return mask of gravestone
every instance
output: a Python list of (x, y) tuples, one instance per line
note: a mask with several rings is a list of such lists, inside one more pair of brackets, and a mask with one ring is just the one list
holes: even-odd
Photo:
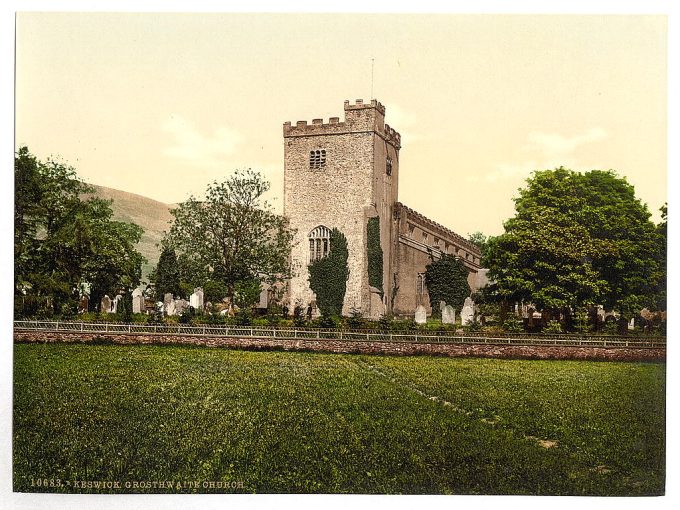
[(423, 305), (419, 305), (416, 309), (415, 313), (415, 317), (414, 319), (417, 324), (425, 324), (427, 319), (427, 315), (425, 307)]
[(121, 301), (122, 301), (123, 297), (122, 295), (116, 295), (112, 303), (112, 307), (111, 312), (113, 313), (117, 313), (118, 311), (118, 306)]
[(145, 313), (145, 300), (143, 292), (139, 287), (132, 292), (132, 309), (133, 313)]
[(196, 288), (193, 293), (190, 297), (190, 306), (194, 307), (195, 310), (199, 311), (203, 311), (204, 294), (202, 288)]
[(184, 299), (177, 299), (179, 300), (175, 300), (175, 310), (177, 315), (179, 315), (183, 313), (190, 306), (188, 301)]
[(165, 312), (168, 316), (172, 316), (177, 315), (176, 301), (174, 300), (170, 300), (169, 302), (165, 304)]
[(455, 309), (450, 305), (445, 305), (442, 310), (442, 324), (455, 324)]
[(146, 306), (145, 299), (143, 295), (133, 297), (133, 304), (132, 302), (133, 313), (145, 313), (146, 311)]
[(87, 313), (89, 308), (89, 298), (87, 295), (83, 295), (80, 299), (78, 307), (78, 313)]
[(461, 323), (463, 326), (468, 325), (472, 323), (474, 319), (474, 302), (469, 296), (465, 300), (464, 305), (461, 311)]
[(166, 312), (169, 304), (169, 303), (173, 301), (174, 297), (172, 293), (165, 293), (163, 298), (163, 302)]
[(100, 313), (110, 313), (111, 311), (111, 307), (112, 305), (111, 300), (108, 295), (106, 295), (101, 299), (100, 306)]

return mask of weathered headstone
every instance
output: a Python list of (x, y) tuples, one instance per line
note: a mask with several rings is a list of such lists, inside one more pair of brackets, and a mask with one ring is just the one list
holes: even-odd
[(78, 307), (78, 313), (87, 313), (89, 308), (89, 298), (87, 295), (83, 295), (80, 299)]
[(469, 296), (465, 300), (464, 305), (461, 311), (461, 324), (465, 326), (471, 324), (474, 319), (474, 302)]
[(628, 324), (628, 330), (634, 330), (635, 328), (635, 319), (633, 318), (631, 318)]
[(112, 307), (111, 312), (113, 313), (117, 313), (118, 311), (118, 306), (121, 301), (122, 301), (123, 297), (122, 295), (116, 295), (112, 302)]
[(106, 295), (101, 299), (100, 306), (100, 313), (110, 313), (111, 311), (111, 307), (112, 305), (111, 300), (108, 295)]
[(133, 297), (132, 307), (133, 311), (133, 313), (145, 313), (146, 309), (145, 299), (143, 295)]
[(450, 305), (445, 305), (442, 311), (442, 324), (455, 324), (455, 309)]
[(165, 312), (168, 316), (172, 316), (177, 315), (176, 302), (175, 300), (172, 300), (165, 304)]
[(145, 313), (145, 300), (143, 292), (140, 288), (136, 288), (132, 293), (132, 309), (133, 313)]
[(190, 306), (194, 307), (198, 311), (202, 311), (203, 309), (204, 296), (203, 289), (199, 287), (199, 288), (194, 289), (194, 293), (190, 297)]
[(416, 308), (415, 313), (415, 317), (414, 319), (416, 323), (421, 324), (425, 324), (427, 319), (427, 315), (425, 307), (422, 305), (420, 305)]
[(179, 300), (175, 300), (175, 310), (177, 315), (179, 315), (183, 313), (190, 306), (188, 301), (184, 299), (177, 299)]
[(168, 307), (169, 303), (173, 301), (174, 297), (172, 293), (165, 293), (163, 299), (163, 303), (165, 307), (166, 312)]

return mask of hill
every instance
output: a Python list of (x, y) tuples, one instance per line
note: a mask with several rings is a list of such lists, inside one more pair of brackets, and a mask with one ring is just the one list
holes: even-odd
[(112, 207), (115, 220), (135, 223), (144, 229), (144, 233), (136, 248), (148, 260), (142, 269), (144, 279), (152, 268), (157, 264), (160, 253), (159, 245), (163, 236), (163, 232), (169, 229), (170, 223), (173, 218), (170, 211), (174, 204), (167, 204), (140, 195), (102, 186), (92, 185), (95, 189), (97, 197), (113, 200)]

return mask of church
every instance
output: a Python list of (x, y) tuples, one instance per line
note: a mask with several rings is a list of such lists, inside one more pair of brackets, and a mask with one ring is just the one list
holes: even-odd
[[(316, 308), (315, 297), (309, 286), (307, 266), (311, 262), (329, 254), (331, 229), (337, 228), (347, 238), (349, 274), (343, 308), (343, 316), (358, 310), (366, 317), (377, 318), (387, 313), (399, 316), (412, 316), (418, 305), (423, 305), (430, 314), (432, 309), (424, 279), (427, 264), (446, 253), (459, 257), (469, 271), (468, 282), (473, 292), (486, 284), (486, 271), (480, 268), (480, 252), (477, 246), (451, 230), (399, 202), (398, 189), (400, 171), (399, 158), (401, 143), (400, 133), (385, 123), (385, 107), (375, 99), (365, 103), (358, 98), (354, 103), (344, 102), (344, 120), (333, 116), (326, 122), (322, 119), (284, 123), (284, 212), (296, 234), (291, 254), (294, 274), (288, 283), (287, 302)], [(371, 267), (382, 267), (382, 275), (369, 275), (369, 257), (374, 257), (382, 251), (382, 263)], [(381, 249), (370, 250), (378, 244)]]

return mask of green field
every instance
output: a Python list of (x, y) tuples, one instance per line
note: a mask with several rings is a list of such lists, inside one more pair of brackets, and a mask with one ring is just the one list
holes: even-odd
[[(27, 344), (14, 345), (14, 486), (16, 491), (91, 492), (177, 492), (517, 494), (652, 495), (664, 493), (665, 433), (665, 364), (464, 359), (238, 351), (187, 347)], [(126, 488), (126, 482), (199, 481), (199, 488)], [(74, 481), (119, 481), (121, 489), (74, 488)], [(200, 483), (226, 481), (227, 488), (203, 488)], [(44, 479), (60, 485), (47, 489), (41, 486)]]

